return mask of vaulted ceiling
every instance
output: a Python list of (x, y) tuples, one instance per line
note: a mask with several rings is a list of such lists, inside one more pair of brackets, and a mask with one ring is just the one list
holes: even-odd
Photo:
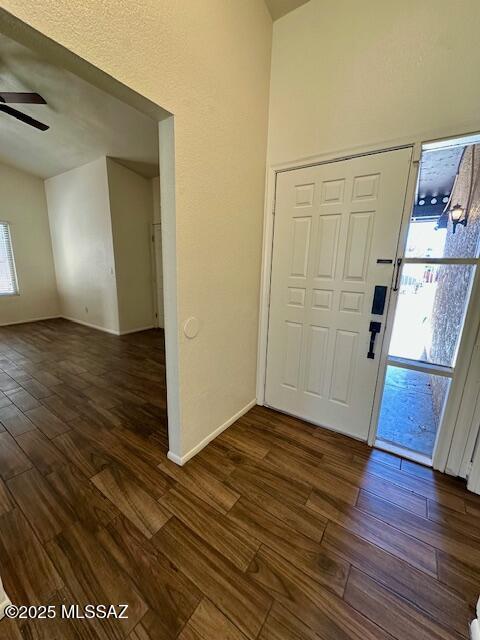
[(265, 0), (273, 20), (277, 19), (309, 1), (310, 0)]
[(103, 155), (109, 156), (128, 167), (147, 177), (158, 175), (158, 123), (139, 111), (79, 78), (75, 75), (48, 62), (31, 50), (0, 34), (0, 91), (37, 92), (47, 101), (47, 105), (10, 105), (51, 126), (47, 132), (38, 131), (6, 114), (0, 113), (0, 161), (37, 176), (47, 178), (89, 162)]

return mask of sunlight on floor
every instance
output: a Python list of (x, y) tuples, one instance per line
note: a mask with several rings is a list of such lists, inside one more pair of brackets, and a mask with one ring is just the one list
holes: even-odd
[(432, 455), (438, 424), (438, 420), (434, 407), (432, 392), (431, 375), (411, 370), (388, 366), (377, 435), (378, 439), (387, 442), (430, 456)]

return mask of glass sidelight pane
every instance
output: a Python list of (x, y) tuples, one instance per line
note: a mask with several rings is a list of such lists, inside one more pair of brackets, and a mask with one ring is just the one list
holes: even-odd
[[(459, 146), (422, 152), (418, 186), (410, 224), (405, 253), (405, 258), (478, 258), (480, 243), (480, 145), (466, 147)], [(468, 219), (454, 230), (451, 209), (464, 212)], [(474, 170), (472, 177), (472, 161)]]
[(447, 233), (446, 228), (436, 230), (437, 220), (431, 220), (421, 221), (411, 220), (409, 228), (405, 253), (405, 258), (440, 258), (444, 257), (445, 242)]
[[(455, 366), (479, 255), (480, 241), (480, 143), (468, 145), (450, 144), (422, 151), (416, 195), (409, 226), (391, 339), (389, 347), (389, 358), (378, 424), (377, 439), (431, 457), (451, 381), (450, 375)], [(405, 358), (403, 365), (411, 368), (400, 368), (398, 358)], [(432, 366), (424, 367), (420, 363), (427, 363)], [(448, 371), (448, 377), (439, 375)]]
[(403, 269), (392, 336), (389, 349), (389, 355), (453, 367), (455, 363), (457, 350), (463, 327), (465, 312), (468, 304), (472, 280), (475, 268), (471, 265), (435, 265), (424, 263), (420, 264), (406, 264)]
[(449, 228), (437, 228), (438, 220), (428, 220), (422, 221), (414, 220), (410, 223), (405, 254), (405, 258), (456, 258), (461, 259), (478, 257), (480, 234), (480, 220), (473, 219), (475, 212), (471, 212), (469, 224), (466, 229), (462, 227), (454, 234)]
[(388, 366), (386, 376), (377, 433), (377, 440), (394, 444), (425, 455), (431, 457), (433, 452), (436, 437), (451, 381), (445, 377), (392, 366)]

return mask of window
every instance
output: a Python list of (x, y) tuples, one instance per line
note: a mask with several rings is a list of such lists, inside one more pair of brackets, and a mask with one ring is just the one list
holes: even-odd
[[(387, 360), (387, 368), (377, 432), (377, 445), (398, 452), (426, 463), (432, 459), (439, 430), (457, 366), (457, 355), (468, 310), (477, 311), (470, 303), (473, 281), (480, 266), (480, 144), (422, 151), (418, 187), (409, 227), (405, 253), (403, 260), (394, 320)], [(468, 214), (456, 229), (453, 223), (452, 212), (456, 205)]]
[(18, 294), (18, 288), (12, 246), (11, 241), (9, 224), (5, 222), (0, 222), (0, 296), (5, 295), (14, 295)]

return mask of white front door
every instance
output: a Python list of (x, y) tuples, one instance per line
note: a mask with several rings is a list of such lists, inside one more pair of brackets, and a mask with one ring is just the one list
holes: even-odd
[[(279, 173), (277, 179), (267, 359), (265, 404), (320, 425), (365, 440), (368, 436), (387, 310), (411, 158), (411, 147)], [(372, 315), (372, 305), (375, 285), (388, 286), (384, 315)], [(370, 321), (381, 322), (380, 332), (375, 336), (374, 357), (370, 357)]]

